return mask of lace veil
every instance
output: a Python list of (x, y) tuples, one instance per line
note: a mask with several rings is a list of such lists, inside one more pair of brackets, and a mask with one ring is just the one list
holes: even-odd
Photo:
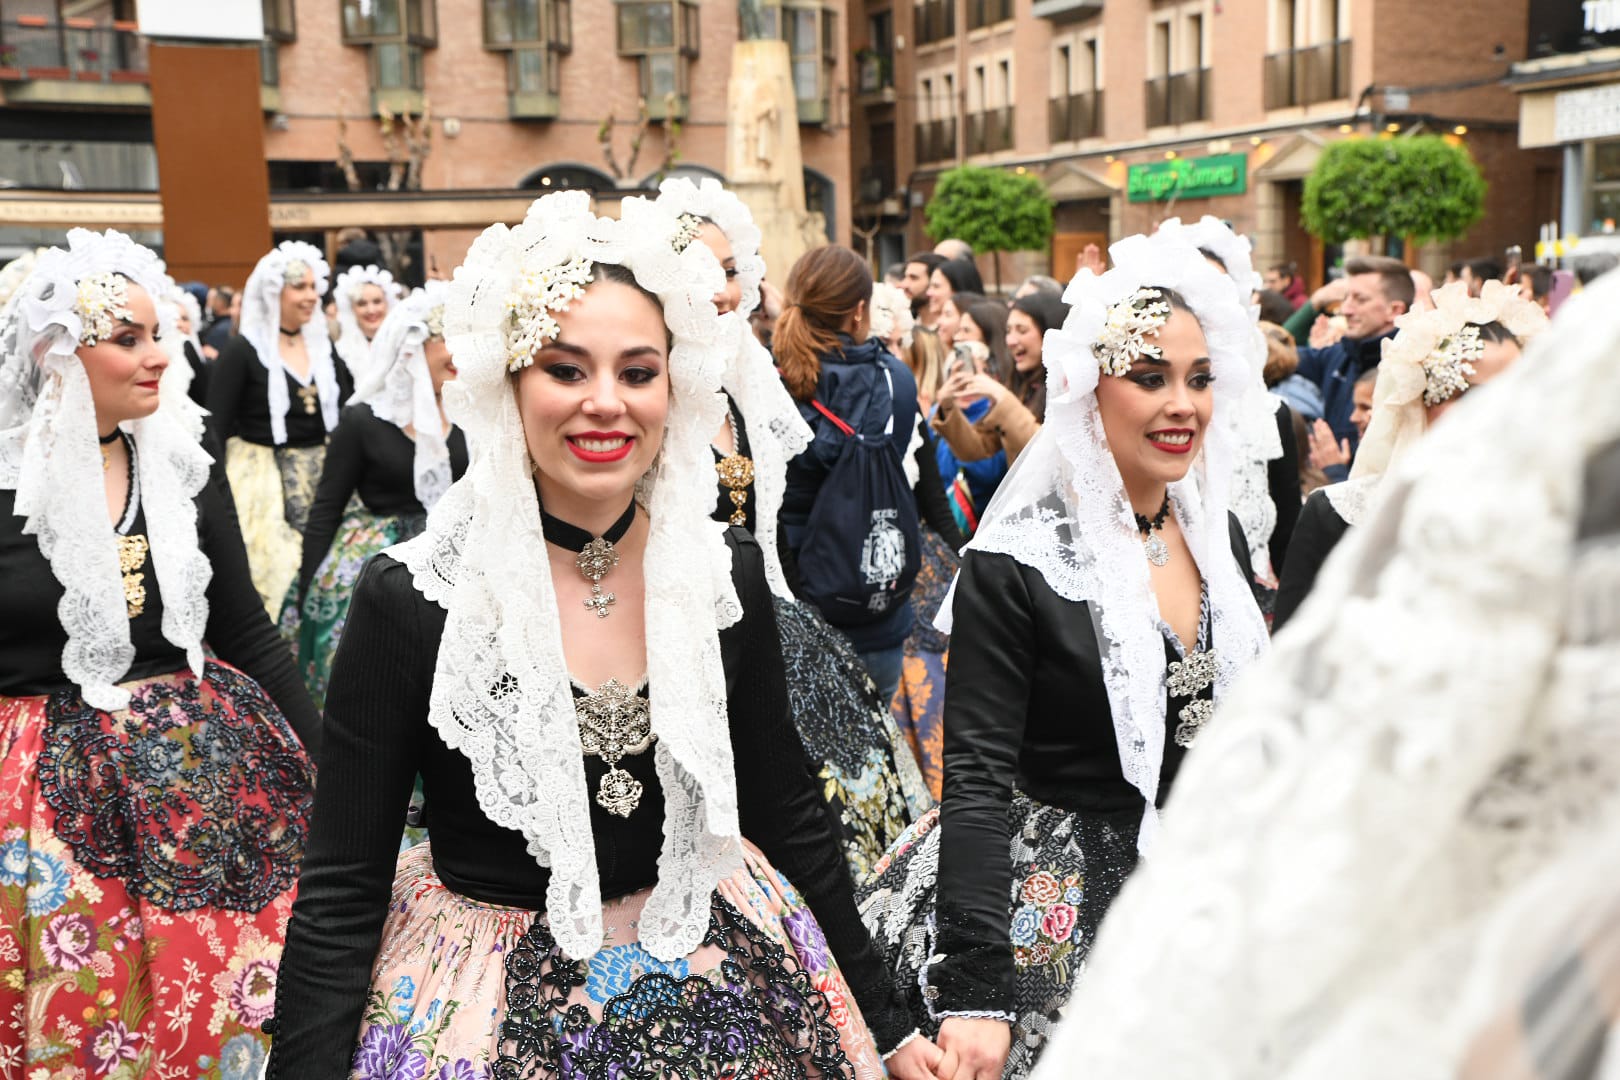
[[(1276, 414), (1281, 402), (1265, 386), (1264, 374), (1267, 352), (1263, 336), (1252, 341), (1246, 390), (1238, 406), (1229, 413), (1238, 447), (1233, 467), (1230, 508), (1239, 521), (1248, 542), (1256, 574), (1268, 575), (1273, 571), (1268, 543), (1277, 523), (1277, 509), (1269, 488), (1268, 463), (1284, 455)], [(1262, 279), (1253, 267), (1250, 240), (1237, 234), (1221, 220), (1207, 214), (1190, 226), (1173, 217), (1161, 224), (1156, 236), (1178, 241), (1212, 253), (1223, 262), (1241, 304), (1257, 322), (1260, 308), (1252, 301), (1253, 293), (1262, 287)]]
[(759, 252), (761, 233), (745, 203), (716, 180), (707, 177), (698, 184), (684, 178), (670, 178), (662, 183), (656, 206), (671, 215), (690, 214), (710, 220), (725, 234), (736, 259), (742, 299), (738, 310), (723, 317), (725, 337), (732, 343), (721, 384), (736, 402), (747, 429), (754, 468), (756, 534), (765, 557), (767, 576), (774, 593), (784, 599), (794, 599), (780, 563), (776, 541), (777, 518), (785, 492), (786, 464), (810, 444), (812, 433), (778, 375), (772, 357), (753, 334), (747, 318), (759, 301), (759, 286), (766, 269)]
[(374, 415), (403, 429), (414, 428), (413, 482), (415, 494), (425, 509), (431, 510), (452, 483), (452, 471), (439, 408), (423, 348), (430, 339), (444, 334), (444, 313), (451, 286), (445, 281), (429, 281), (423, 289), (418, 289), (392, 307), (369, 347), (374, 364), (366, 380), (357, 388), (353, 401), (369, 405)]
[[(291, 403), (279, 349), (280, 296), (289, 262), (302, 262), (314, 276), (317, 295), (325, 295), (329, 274), (328, 266), (317, 247), (298, 241), (284, 241), (260, 259), (245, 286), (242, 301), (240, 333), (249, 341), (268, 373), (268, 405), (274, 444), (280, 446), (286, 442), (285, 418)], [(337, 425), (339, 407), (339, 395), (332, 348), (325, 321), (317, 311), (301, 330), (310, 361), (310, 377), (318, 388), (324, 426), (329, 432)]]
[[(1131, 878), (1107, 918), (1038, 1080), (1077, 1075), (1215, 1079), (1492, 1076), (1459, 1068), (1477, 1033), (1524, 985), (1523, 975), (1581, 929), (1560, 919), (1591, 899), (1614, 905), (1613, 839), (1620, 822), (1620, 518), (1620, 365), (1620, 275), (1609, 274), (1561, 309), (1557, 320), (1486, 393), (1470, 395), (1390, 470), (1367, 522), (1345, 536), (1270, 657), (1246, 676), (1181, 769), (1156, 856)], [(1563, 1000), (1587, 984), (1564, 968)], [(1518, 1061), (1499, 1052), (1492, 1069)]]
[[(67, 236), (68, 247), (47, 249), (0, 316), (0, 488), (16, 490), (15, 508), (64, 590), (57, 612), (67, 639), (62, 658), (63, 671), (93, 708), (108, 710), (126, 707), (130, 695), (118, 685), (134, 658), (117, 545), (107, 516), (96, 418), (89, 380), (76, 352), (85, 321), (78, 307), (78, 283), (95, 274), (116, 272), (147, 290), (160, 314), (159, 338), (179, 338), (161, 300), (168, 280), (158, 256), (121, 233), (72, 229)], [(166, 400), (153, 415), (121, 425), (139, 447), (138, 491), (145, 513), (151, 557), (163, 601), (162, 634), (185, 653), (193, 672), (202, 673), (202, 639), (208, 616), (206, 588), (213, 571), (198, 546), (195, 496), (208, 478), (211, 460)]]
[(362, 287), (375, 284), (381, 291), (391, 312), (404, 296), (405, 289), (396, 282), (389, 271), (373, 265), (352, 267), (337, 277), (333, 285), (333, 297), (336, 303), (339, 335), (334, 348), (349, 370), (357, 386), (368, 378), (373, 361), (371, 345), (358, 323), (354, 310), (354, 304)]
[(493, 822), (524, 834), (530, 854), (551, 870), (546, 913), (561, 948), (573, 957), (589, 956), (602, 946), (601, 898), (582, 752), (522, 423), (507, 372), (507, 312), (523, 281), (578, 258), (624, 266), (662, 302), (671, 339), (671, 404), (661, 454), (639, 493), (652, 525), (645, 560), (647, 666), (655, 759), (665, 798), (665, 829), (656, 884), (644, 910), (641, 939), (652, 954), (668, 961), (696, 949), (708, 927), (711, 889), (742, 862), (719, 630), (741, 617), (722, 525), (711, 519), (716, 489), (710, 440), (725, 418), (720, 379), (731, 350), (710, 298), (724, 285), (719, 265), (701, 243), (673, 251), (679, 225), (671, 215), (641, 214), (635, 224), (595, 217), (583, 191), (543, 196), (516, 228), (494, 225), (477, 238), (451, 285), (445, 312), (446, 339), (458, 365), (458, 378), (443, 391), (449, 416), (466, 432), (472, 455), (469, 469), (435, 505), (424, 534), (390, 551), (411, 570), (417, 589), (447, 612), (431, 693), (430, 720), (442, 738), (470, 760), (481, 807)]
[[(1234, 451), (1233, 429), (1224, 416), (1244, 395), (1251, 338), (1259, 334), (1226, 278), (1192, 248), (1171, 239), (1133, 236), (1111, 246), (1112, 269), (1100, 276), (1081, 270), (1063, 296), (1072, 307), (1062, 327), (1046, 331), (1043, 350), (1048, 389), (1047, 420), (1002, 482), (968, 548), (1006, 554), (1041, 573), (1054, 592), (1068, 600), (1085, 602), (1096, 632), (1123, 774), (1146, 802), (1138, 848), (1150, 848), (1158, 819), (1154, 808), (1165, 739), (1166, 669), (1159, 614), (1134, 516), (1104, 434), (1095, 394), (1101, 371), (1092, 347), (1106, 327), (1109, 307), (1145, 286), (1170, 287), (1182, 295), (1202, 326), (1214, 372), (1214, 408), (1197, 471), (1169, 487), (1175, 513), (1208, 589), (1218, 663), (1215, 696), (1222, 701), (1238, 674), (1263, 650), (1267, 633), (1248, 584), (1231, 554), (1227, 521), (1228, 478)], [(935, 623), (945, 633), (952, 629), (948, 602)]]
[[(163, 331), (160, 343), (169, 359), (169, 364), (160, 378), (160, 395), (164, 408), (170, 409), (178, 420), (199, 442), (204, 434), (207, 412), (188, 396), (195, 374), (184, 347), (189, 341), (200, 357), (200, 341), (195, 328), (200, 324), (200, 307), (194, 297), (165, 275), (165, 287), (162, 295), (154, 297)], [(181, 312), (187, 316), (193, 329), (189, 334), (182, 334), (177, 330)]]
[(1425, 403), (1426, 367), (1443, 342), (1467, 326), (1499, 322), (1523, 344), (1547, 326), (1547, 318), (1537, 303), (1520, 298), (1515, 288), (1498, 281), (1486, 282), (1480, 297), (1469, 297), (1466, 284), (1458, 282), (1433, 291), (1433, 307), (1405, 313), (1396, 319), (1397, 334), (1384, 342), (1374, 390), (1373, 412), (1365, 435), (1360, 442), (1348, 480), (1323, 489), (1336, 512), (1351, 526), (1364, 523), (1383, 475), (1422, 438), (1428, 426)]

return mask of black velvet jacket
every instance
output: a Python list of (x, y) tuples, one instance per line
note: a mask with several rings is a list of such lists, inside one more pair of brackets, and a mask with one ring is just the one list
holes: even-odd
[(1335, 509), (1323, 489), (1319, 489), (1307, 497), (1296, 525), (1286, 561), (1282, 565), (1273, 619), (1273, 633), (1280, 631), (1293, 616), (1310, 592), (1323, 564), (1350, 527)]

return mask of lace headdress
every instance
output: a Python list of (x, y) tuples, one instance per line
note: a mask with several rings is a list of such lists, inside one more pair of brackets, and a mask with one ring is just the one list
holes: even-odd
[[(1228, 478), (1234, 441), (1223, 415), (1244, 392), (1249, 337), (1257, 332), (1226, 279), (1191, 247), (1135, 235), (1111, 246), (1112, 269), (1100, 276), (1081, 270), (1064, 293), (1071, 310), (1062, 326), (1045, 332), (1043, 353), (1048, 391), (1046, 421), (1000, 485), (969, 548), (1005, 554), (1041, 573), (1052, 590), (1065, 599), (1086, 602), (1102, 655), (1103, 673), (1124, 777), (1141, 793), (1145, 804), (1139, 849), (1151, 846), (1157, 818), (1155, 807), (1166, 732), (1166, 668), (1159, 613), (1133, 511), (1104, 435), (1095, 389), (1116, 349), (1097, 346), (1118, 337), (1109, 333), (1146, 287), (1178, 291), (1201, 324), (1212, 364), (1214, 404), (1196, 477), (1191, 475), (1169, 487), (1174, 511), (1209, 593), (1218, 668), (1214, 694), (1222, 701), (1236, 675), (1262, 651), (1267, 633), (1247, 582), (1231, 554), (1227, 521)], [(937, 621), (941, 631), (951, 631), (948, 603)]]
[(371, 344), (372, 369), (366, 381), (355, 389), (354, 403), (367, 403), (377, 417), (403, 429), (414, 428), (413, 482), (415, 494), (425, 509), (431, 510), (452, 483), (452, 471), (439, 408), (425, 354), (425, 345), (432, 339), (445, 337), (445, 309), (450, 290), (449, 282), (431, 281), (392, 307)]
[(886, 341), (898, 332), (901, 338), (901, 347), (909, 347), (915, 323), (910, 308), (910, 301), (903, 290), (881, 281), (875, 283), (870, 308), (869, 339)]
[[(755, 524), (773, 593), (785, 599), (794, 598), (780, 563), (776, 541), (777, 517), (785, 494), (786, 464), (810, 444), (812, 433), (782, 382), (769, 353), (756, 339), (747, 319), (759, 301), (759, 287), (766, 269), (759, 252), (761, 233), (743, 200), (709, 177), (696, 184), (684, 178), (671, 178), (663, 182), (655, 207), (667, 213), (707, 218), (726, 236), (735, 257), (742, 299), (738, 310), (723, 316), (725, 338), (732, 343), (722, 378), (723, 387), (736, 402), (747, 430), (754, 466)], [(634, 218), (640, 200), (625, 200)]]
[(1433, 307), (1405, 313), (1396, 319), (1397, 334), (1383, 343), (1370, 420), (1356, 453), (1349, 480), (1324, 489), (1336, 512), (1352, 526), (1365, 520), (1382, 476), (1423, 437), (1428, 425), (1426, 407), (1447, 401), (1466, 390), (1484, 345), (1477, 327), (1499, 323), (1523, 345), (1548, 324), (1540, 305), (1521, 298), (1514, 286), (1488, 280), (1479, 297), (1469, 297), (1467, 286), (1459, 282), (1433, 290)]
[[(268, 373), (268, 403), (273, 443), (279, 446), (287, 441), (285, 418), (291, 402), (286, 383), (287, 372), (280, 355), (279, 342), (281, 292), (284, 285), (302, 280), (305, 275), (314, 277), (317, 295), (325, 294), (330, 271), (318, 248), (301, 241), (284, 241), (260, 259), (245, 285), (242, 303), (240, 332), (252, 345)], [(336, 425), (339, 412), (339, 393), (331, 344), (325, 320), (318, 310), (300, 330), (310, 361), (310, 377), (318, 388), (324, 426), (329, 433)]]
[[(1559, 937), (1579, 932), (1571, 899), (1615, 894), (1614, 839), (1620, 820), (1620, 710), (1616, 704), (1615, 656), (1620, 655), (1620, 411), (1620, 275), (1610, 274), (1575, 297), (1513, 367), (1393, 464), (1367, 523), (1346, 535), (1269, 657), (1248, 673), (1179, 773), (1156, 855), (1136, 871), (1111, 909), (1037, 1078), (1142, 1076), (1173, 1080), (1335, 1080), (1346, 1077), (1608, 1076), (1597, 1064), (1598, 1041), (1536, 1041), (1534, 1061), (1478, 1037), (1504, 1015), (1543, 1030), (1588, 1019), (1601, 1031), (1613, 1018), (1578, 992), (1604, 986), (1583, 963), (1529, 967), (1558, 958)], [(1470, 314), (1442, 329), (1504, 314), (1469, 304)], [(1528, 993), (1537, 974), (1551, 993)]]
[(23, 281), (32, 273), (39, 256), (46, 250), (42, 248), (23, 252), (0, 269), (0, 309), (7, 304)]
[[(170, 409), (178, 421), (200, 442), (204, 433), (207, 411), (190, 398), (190, 390), (195, 374), (184, 346), (189, 342), (200, 358), (201, 346), (196, 327), (200, 324), (200, 306), (192, 295), (165, 274), (163, 294), (154, 297), (162, 330), (160, 343), (170, 362), (160, 378), (160, 395), (164, 408)], [(192, 328), (188, 334), (179, 333), (178, 324), (182, 313), (186, 316)]]
[(372, 265), (352, 267), (337, 277), (333, 285), (333, 297), (336, 303), (339, 335), (334, 347), (347, 367), (356, 385), (366, 380), (374, 363), (379, 362), (371, 353), (371, 343), (359, 325), (354, 309), (363, 288), (368, 285), (376, 286), (383, 294), (387, 307), (391, 312), (406, 292), (388, 270)]
[(572, 957), (591, 956), (602, 944), (601, 897), (580, 739), (523, 427), (508, 372), (509, 346), (524, 327), (511, 327), (507, 313), (523, 303), (527, 280), (577, 259), (621, 265), (661, 301), (673, 343), (669, 361), (671, 400), (662, 449), (638, 496), (651, 521), (645, 561), (647, 671), (656, 766), (664, 794), (664, 836), (656, 884), (644, 910), (640, 937), (654, 955), (669, 960), (696, 949), (708, 927), (710, 891), (740, 863), (737, 799), (718, 631), (741, 617), (722, 525), (711, 520), (716, 490), (710, 440), (725, 418), (720, 382), (729, 352), (711, 298), (724, 284), (717, 262), (702, 244), (674, 251), (675, 219), (660, 213), (664, 232), (594, 216), (585, 192), (561, 192), (538, 199), (521, 225), (493, 225), (480, 236), (455, 274), (445, 309), (445, 338), (457, 361), (458, 377), (443, 390), (449, 416), (465, 431), (472, 454), (468, 472), (436, 503), (424, 534), (390, 551), (411, 570), (418, 591), (447, 611), (434, 677), (429, 718), (442, 739), (471, 762), (481, 808), (492, 821), (524, 835), (529, 853), (551, 870), (546, 911), (560, 947)]
[[(1272, 569), (1269, 542), (1277, 522), (1277, 508), (1271, 494), (1267, 463), (1282, 457), (1284, 450), (1276, 416), (1281, 401), (1265, 386), (1264, 371), (1268, 353), (1263, 335), (1255, 334), (1248, 355), (1250, 369), (1245, 392), (1238, 406), (1229, 412), (1237, 445), (1232, 474), (1230, 509), (1238, 519), (1248, 543), (1256, 572), (1262, 574)], [(1170, 242), (1184, 243), (1216, 256), (1223, 264), (1239, 302), (1257, 323), (1260, 309), (1253, 299), (1254, 292), (1262, 287), (1262, 279), (1253, 267), (1251, 241), (1209, 214), (1194, 223), (1184, 224), (1176, 217), (1163, 222), (1155, 236)]]
[[(75, 349), (117, 329), (132, 281), (147, 291), (159, 309), (160, 337), (178, 336), (159, 303), (167, 280), (158, 256), (121, 233), (72, 229), (66, 247), (45, 250), (0, 317), (0, 488), (16, 490), (15, 508), (65, 592), (57, 610), (66, 636), (62, 669), (94, 709), (119, 709), (128, 704), (129, 693), (116, 685), (135, 659), (117, 545), (107, 514), (97, 422), (89, 380)], [(162, 631), (168, 642), (185, 651), (192, 670), (202, 673), (202, 639), (208, 612), (205, 590), (213, 572), (198, 546), (194, 497), (208, 479), (210, 459), (166, 402), (151, 416), (122, 424), (138, 449), (137, 492), (144, 510), (152, 561), (163, 600)]]

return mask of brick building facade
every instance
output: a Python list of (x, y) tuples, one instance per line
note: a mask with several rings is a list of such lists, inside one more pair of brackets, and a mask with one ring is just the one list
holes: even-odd
[[(1067, 277), (1079, 248), (1154, 227), (1164, 216), (1216, 214), (1254, 238), (1260, 265), (1292, 259), (1316, 282), (1340, 255), (1306, 235), (1297, 219), (1302, 183), (1326, 145), (1337, 139), (1391, 137), (1414, 131), (1437, 132), (1466, 144), (1490, 181), (1485, 219), (1460, 241), (1407, 253), (1435, 273), (1452, 258), (1498, 253), (1510, 243), (1530, 248), (1540, 224), (1557, 214), (1557, 157), (1519, 149), (1515, 95), (1502, 83), (1512, 63), (1525, 57), (1528, 0), (1481, 0), (1437, 23), (1431, 8), (1398, 0), (867, 0), (855, 45), (880, 59), (867, 63), (853, 115), (858, 231), (874, 230), (874, 257), (886, 262), (926, 243), (921, 210), (941, 172), (959, 162), (998, 165), (1042, 176), (1056, 202), (1057, 234), (1051, 252), (1003, 257), (1003, 276), (1040, 271)], [(1153, 197), (1154, 173), (1191, 168), (1209, 182), (1178, 194)]]

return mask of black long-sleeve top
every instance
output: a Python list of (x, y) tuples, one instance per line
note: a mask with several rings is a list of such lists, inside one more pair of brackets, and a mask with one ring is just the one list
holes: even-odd
[(1299, 517), (1302, 499), (1298, 460), (1298, 446), (1295, 436), (1292, 410), (1285, 404), (1279, 404), (1275, 413), (1283, 452), (1281, 456), (1267, 463), (1269, 493), (1276, 508), (1276, 521), (1267, 547), (1274, 572), (1280, 574), (1286, 558), (1288, 547)]
[(1325, 561), (1350, 527), (1334, 508), (1324, 489), (1317, 489), (1306, 499), (1295, 528), (1293, 542), (1281, 571), (1273, 618), (1273, 633), (1280, 631), (1296, 612), (1309, 594)]
[[(1008, 903), (1012, 871), (1008, 811), (1015, 787), (1039, 802), (1067, 810), (1120, 817), (1123, 827), (1135, 828), (1143, 811), (1142, 795), (1123, 775), (1095, 630), (1086, 603), (1058, 597), (1040, 573), (1007, 555), (969, 549), (964, 558), (954, 597), (950, 668), (944, 699), (944, 772), (936, 920), (940, 960), (928, 968), (935, 1013), (1014, 1013), (1014, 967)], [(1167, 698), (1165, 739), (1157, 803), (1163, 804), (1186, 752), (1173, 738), (1179, 711), (1190, 698)], [(1231, 550), (1245, 581), (1253, 580), (1246, 540), (1235, 518), (1229, 520)], [(1165, 663), (1180, 658), (1166, 639)]]
[[(214, 570), (206, 594), (210, 609), (204, 637), (216, 655), (253, 678), (277, 705), (313, 758), (319, 746), (319, 718), (285, 643), (274, 628), (253, 585), (244, 548), (233, 511), (219, 486), (210, 482), (195, 497), (198, 515), (198, 543)], [(60, 666), (67, 637), (56, 613), (64, 591), (33, 536), (22, 533), (24, 519), (14, 514), (15, 490), (0, 491), (0, 695), (19, 696), (52, 693), (72, 685)], [(144, 611), (130, 621), (130, 635), (137, 654), (124, 679), (130, 680), (175, 672), (187, 666), (185, 654), (162, 635), (163, 604), (157, 578), (149, 558), (144, 580)], [(145, 510), (135, 511), (128, 533), (145, 533)]]
[[(426, 718), (445, 611), (416, 592), (408, 568), (385, 555), (371, 559), (358, 580), (328, 691), (325, 737), (313, 823), (280, 972), (270, 1077), (346, 1077), (387, 912), (401, 821), (418, 772), (432, 813), (434, 870), (451, 889), (481, 901), (542, 910), (550, 873), (527, 854), (522, 835), (492, 823), (479, 808), (470, 763), (444, 743)], [(735, 527), (726, 533), (744, 619), (721, 633), (741, 829), (798, 888), (813, 909), (882, 1049), (892, 1049), (911, 1029), (910, 1018), (858, 916), (843, 859), (788, 712), (782, 661), (761, 551), (750, 535)], [(623, 820), (590, 806), (602, 897), (610, 900), (655, 884), (663, 805), (650, 752), (625, 757), (621, 764), (646, 786), (639, 809)], [(599, 759), (586, 757), (587, 782), (594, 791), (605, 770)]]
[[(244, 337), (236, 336), (225, 346), (210, 372), (207, 401), (211, 426), (222, 447), (232, 435), (260, 445), (274, 445), (268, 401), (269, 372), (260, 360), (254, 346)], [(306, 412), (298, 395), (302, 385), (289, 373), (283, 373), (288, 385), (289, 406), (285, 419), (286, 445), (293, 447), (321, 445), (327, 436), (322, 410), (318, 408), (312, 413)], [(334, 351), (333, 360), (341, 404), (353, 392), (353, 382), (346, 366)]]
[[(377, 418), (368, 405), (360, 404), (345, 409), (328, 445), (321, 476), (304, 530), (299, 585), (300, 599), (329, 550), (344, 517), (351, 496), (357, 493), (367, 509), (378, 516), (424, 515), (426, 511), (414, 491), (414, 440), (394, 423)], [(468, 460), (465, 439), (459, 428), (453, 428), (446, 438), (453, 477), (458, 479), (465, 471)]]

